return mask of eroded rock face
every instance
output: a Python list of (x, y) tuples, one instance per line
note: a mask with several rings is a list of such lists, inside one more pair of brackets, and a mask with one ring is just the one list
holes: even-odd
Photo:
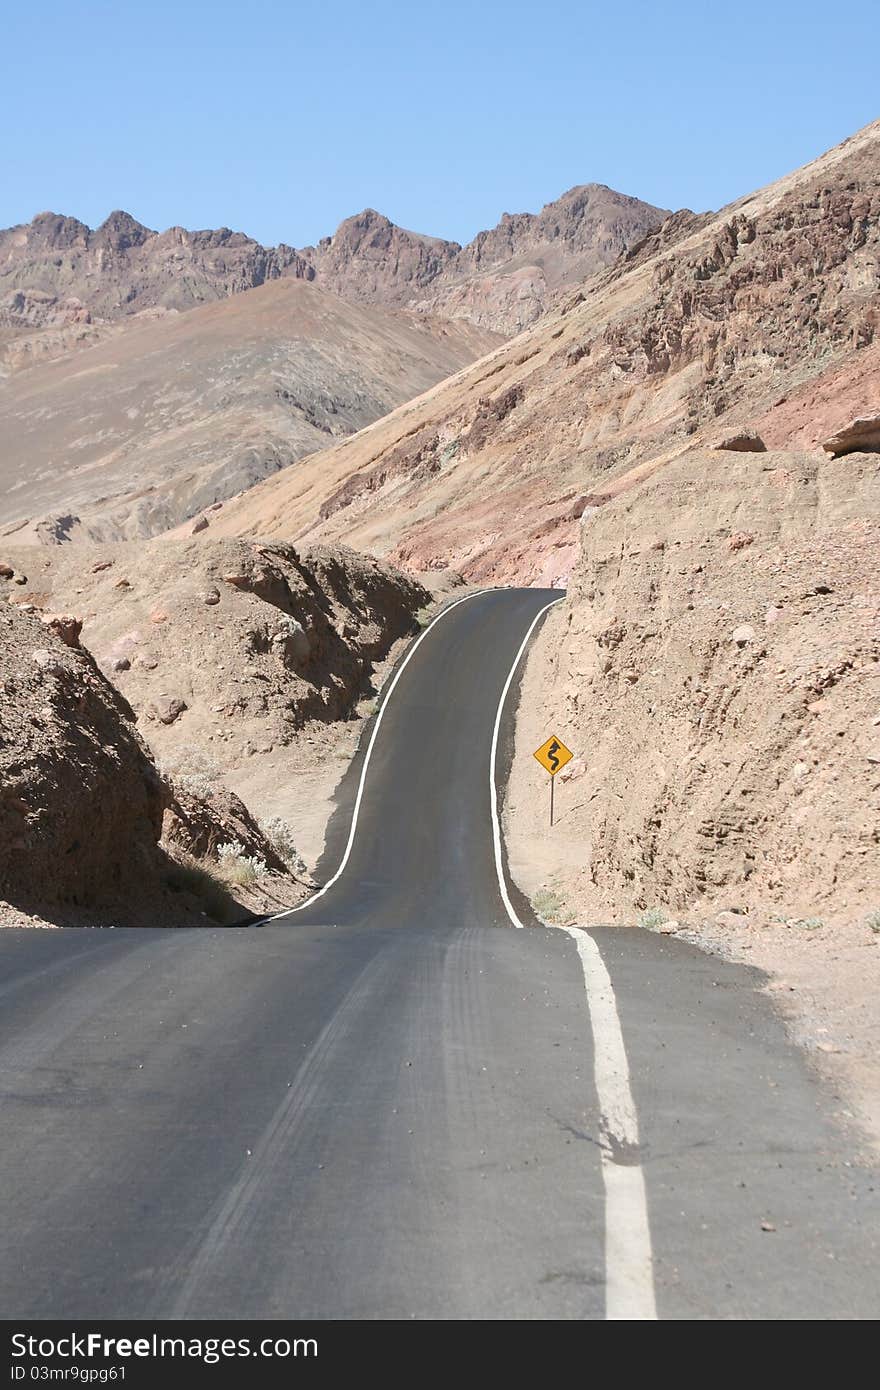
[[(349, 719), (360, 700), (369, 696), (373, 665), (386, 657), (396, 641), (416, 631), (415, 614), (432, 601), (422, 584), (379, 561), (341, 547), (297, 548), (289, 544), (210, 540), (208, 536), (80, 551), (74, 548), (39, 553), (39, 577), (21, 595), (48, 618), (75, 596), (84, 614), (81, 640), (130, 704), (159, 763), (177, 762), (194, 749), (220, 765), (252, 764), (255, 749), (290, 745), (306, 724)], [(58, 646), (39, 623), (41, 660), (56, 663)], [(20, 571), (19, 551), (10, 552), (9, 568)], [(0, 614), (10, 586), (0, 580)]]
[(83, 906), (121, 903), (127, 894), (142, 895), (157, 873), (157, 850), (166, 798), (165, 789), (135, 727), (133, 712), (87, 654), (72, 647), (36, 618), (9, 605), (0, 611), (0, 897), (17, 905), (63, 903)]
[[(622, 918), (658, 903), (675, 912), (735, 902), (808, 914), (830, 899), (871, 900), (880, 892), (880, 834), (876, 814), (880, 692), (880, 480), (874, 459), (853, 457), (845, 471), (820, 453), (735, 454), (711, 488), (701, 486), (709, 452), (684, 458), (602, 509), (584, 534), (583, 557), (570, 583), (566, 604), (551, 616), (535, 647), (542, 682), (537, 709), (532, 684), (539, 672), (529, 665), (525, 718), (535, 718), (524, 748), (540, 727), (562, 728), (568, 745), (585, 756), (586, 770), (567, 822), (572, 898), (588, 912)], [(734, 513), (753, 538), (747, 547), (730, 550), (728, 521)], [(650, 543), (659, 528), (665, 536), (663, 551)]]
[(236, 842), (242, 846), (242, 854), (262, 860), (270, 871), (284, 874), (288, 868), (275, 851), (244, 802), (233, 793), (221, 787), (213, 789), (199, 797), (172, 782), (170, 801), (165, 810), (162, 837), (163, 842), (199, 859), (217, 862), (220, 845)]
[(77, 651), (80, 647), (79, 638), (82, 630), (83, 622), (82, 618), (71, 614), (47, 614), (43, 613), (42, 619), (46, 626), (69, 647)]

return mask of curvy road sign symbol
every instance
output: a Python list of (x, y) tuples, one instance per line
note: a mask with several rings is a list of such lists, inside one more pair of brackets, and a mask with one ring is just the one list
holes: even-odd
[(534, 756), (552, 777), (573, 758), (573, 754), (556, 736), (552, 736), (534, 752)]

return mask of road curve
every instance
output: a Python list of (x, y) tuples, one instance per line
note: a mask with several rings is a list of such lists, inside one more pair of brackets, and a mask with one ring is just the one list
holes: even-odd
[[(307, 907), (254, 930), (0, 932), (0, 1310), (5, 1318), (605, 1318), (608, 1267), (604, 1133), (588, 997), (575, 938), (539, 927), (513, 889), (514, 908), (530, 930), (514, 931), (498, 886), (489, 799), (490, 748), (498, 701), (527, 628), (553, 594), (511, 590), (474, 596), (442, 616), (413, 653), (383, 711), (344, 873)], [(846, 1141), (827, 1118), (829, 1106), (758, 990), (758, 975), (647, 932), (592, 931), (609, 975), (629, 1068), (641, 1148), (616, 1156), (644, 1173), (657, 1315), (666, 1318), (876, 1317), (880, 1202), (874, 1174), (847, 1163)], [(322, 870), (328, 880), (346, 847), (361, 767), (346, 780)], [(509, 753), (509, 728), (501, 727), (501, 762)]]

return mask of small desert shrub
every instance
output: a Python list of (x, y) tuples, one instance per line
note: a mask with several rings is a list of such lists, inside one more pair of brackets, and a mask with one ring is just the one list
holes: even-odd
[(201, 799), (209, 799), (211, 795), (222, 783), (221, 769), (201, 752), (193, 747), (162, 761), (159, 771), (184, 792)]
[(217, 846), (217, 856), (222, 868), (223, 876), (230, 882), (240, 886), (247, 886), (268, 873), (268, 866), (261, 856), (248, 856), (241, 841), (235, 839)]
[(656, 929), (668, 920), (668, 916), (663, 908), (656, 906), (644, 910), (640, 915), (638, 919), (637, 925), (643, 929), (652, 930)]
[(421, 628), (425, 628), (431, 621), (433, 614), (433, 610), (431, 606), (426, 606), (419, 610), (415, 615), (415, 622)]
[(570, 921), (572, 915), (566, 908), (563, 900), (557, 892), (547, 887), (537, 890), (532, 899), (532, 905), (537, 915), (543, 920), (557, 924)]
[(825, 925), (824, 920), (818, 917), (809, 917), (799, 921), (797, 925), (807, 930), (816, 930), (821, 928)]
[(303, 873), (307, 872), (307, 866), (295, 847), (292, 830), (288, 823), (280, 817), (274, 817), (262, 823), (260, 827), (274, 850), (290, 869), (298, 873)]
[(231, 857), (223, 863), (223, 873), (228, 882), (239, 887), (246, 887), (255, 883), (258, 877), (258, 873), (254, 863), (249, 857), (243, 856), (239, 857)]
[(880, 934), (880, 907), (869, 913), (865, 920), (866, 926), (874, 933)]
[(178, 849), (176, 858), (170, 862), (166, 882), (173, 892), (185, 892), (201, 901), (207, 914), (218, 923), (223, 924), (231, 920), (239, 910), (231, 900), (223, 881), (209, 862), (199, 860), (185, 852)]

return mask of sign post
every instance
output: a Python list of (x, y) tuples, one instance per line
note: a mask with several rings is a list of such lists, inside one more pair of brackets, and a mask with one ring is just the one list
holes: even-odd
[(534, 756), (550, 775), (550, 827), (554, 822), (554, 779), (557, 772), (572, 759), (573, 754), (556, 736), (551, 736), (534, 752)]

